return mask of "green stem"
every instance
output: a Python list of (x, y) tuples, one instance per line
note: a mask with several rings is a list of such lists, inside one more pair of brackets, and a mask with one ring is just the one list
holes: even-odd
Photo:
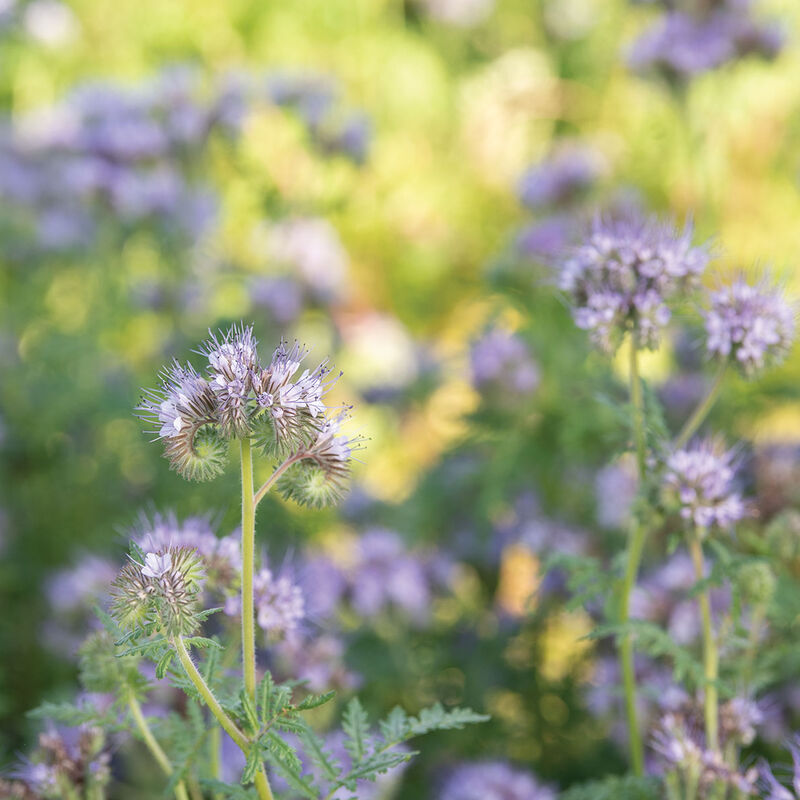
[(743, 689), (746, 693), (750, 689), (750, 685), (753, 678), (754, 666), (760, 636), (762, 628), (766, 615), (766, 603), (757, 603), (754, 608), (749, 631), (742, 675)]
[[(703, 648), (705, 687), (705, 718), (707, 743), (710, 749), (715, 752), (719, 750), (718, 727), (718, 691), (717, 687), (718, 669), (718, 656), (716, 643), (713, 632), (710, 600), (708, 588), (703, 588), (698, 597), (702, 618)], [(689, 547), (697, 580), (701, 582), (704, 578), (702, 547), (698, 531), (693, 531), (689, 539)]]
[[(130, 711), (144, 742), (166, 776), (171, 776), (174, 770), (169, 759), (155, 738), (143, 713), (140, 704), (134, 694), (131, 691), (128, 695), (128, 706)], [(180, 781), (175, 787), (175, 795), (177, 800), (189, 800), (184, 783)]]
[(255, 625), (254, 620), (254, 593), (253, 588), (255, 553), (255, 513), (251, 446), (249, 439), (240, 439), (241, 465), (242, 503), (241, 545), (242, 555), (242, 643), (244, 682), (246, 692), (254, 700), (256, 689)]
[[(209, 768), (212, 779), (220, 780), (221, 772), (220, 752), (221, 748), (221, 729), (214, 724), (209, 731)], [(222, 796), (218, 794), (214, 795), (215, 800), (222, 800)]]
[[(619, 648), (619, 652), (629, 736), (632, 769), (636, 775), (642, 775), (644, 768), (644, 752), (638, 724), (636, 705), (636, 684), (634, 666), (634, 647), (630, 633), (625, 633), (622, 637)], [(644, 408), (642, 390), (638, 367), (637, 337), (634, 331), (630, 338), (630, 397), (633, 408), (633, 422), (639, 480), (640, 486), (644, 484), (646, 465), (646, 448), (644, 424)], [(635, 585), (646, 536), (646, 530), (638, 519), (634, 519), (630, 533), (625, 573), (621, 592), (619, 612), (621, 625), (625, 625), (629, 620), (630, 595)]]
[(297, 454), (293, 454), (282, 463), (276, 469), (267, 481), (255, 492), (254, 499), (254, 503), (256, 507), (274, 484), (288, 468), (302, 458)]
[(240, 748), (246, 753), (250, 742), (224, 710), (192, 660), (182, 637), (176, 636), (171, 639), (171, 643), (176, 652), (187, 675), (215, 717), (222, 727)]
[(686, 422), (674, 442), (674, 449), (678, 450), (684, 447), (703, 422), (713, 406), (719, 394), (724, 377), (727, 371), (727, 362), (723, 362), (720, 366), (716, 374), (713, 382), (708, 392), (703, 400), (697, 406), (691, 416)]

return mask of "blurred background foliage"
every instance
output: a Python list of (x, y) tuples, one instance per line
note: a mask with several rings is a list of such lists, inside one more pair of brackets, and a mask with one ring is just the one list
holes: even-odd
[[(269, 497), (258, 516), (258, 540), (276, 564), (303, 551), (310, 541), (340, 554), (370, 525), (391, 527), (412, 548), (437, 548), (458, 565), (423, 626), (392, 615), (350, 622), (346, 664), (362, 677), (362, 695), (373, 710), (431, 702), (464, 703), (493, 714), (490, 727), (435, 739), (407, 776), (409, 798), (438, 765), (488, 754), (518, 760), (562, 785), (624, 766), (620, 750), (584, 697), (597, 645), (579, 640), (593, 625), (584, 611), (569, 611), (549, 593), (537, 594), (540, 558), (508, 532), (535, 519), (559, 543), (575, 532), (613, 553), (624, 539), (619, 524), (598, 524), (599, 510), (617, 489), (596, 489), (598, 471), (626, 445), (623, 373), (589, 348), (541, 264), (525, 255), (520, 229), (552, 220), (550, 210), (525, 210), (516, 191), (523, 172), (565, 143), (590, 149), (597, 171), (588, 195), (558, 213), (572, 216), (607, 203), (634, 203), (695, 221), (698, 239), (714, 238), (717, 254), (709, 284), (732, 271), (768, 266), (797, 294), (796, 260), (800, 247), (800, 91), (799, 6), (792, 0), (764, 0), (757, 13), (781, 20), (788, 44), (773, 62), (747, 59), (697, 78), (681, 94), (627, 69), (623, 53), (655, 11), (618, 0), (506, 0), (474, 5), (475, 19), (454, 23), (433, 0), (297, 0), (293, 3), (126, 0), (0, 2), (0, 138), (0, 513), (0, 749), (8, 758), (32, 733), (23, 713), (45, 697), (56, 697), (74, 682), (75, 660), (53, 648), (52, 576), (91, 552), (118, 558), (140, 511), (174, 509), (179, 516), (212, 512), (220, 534), (235, 528), (239, 506), (235, 470), (208, 485), (188, 484), (170, 470), (132, 412), (142, 391), (173, 356), (183, 359), (209, 329), (252, 320), (266, 353), (284, 336), (301, 340), (345, 371), (333, 398), (355, 403), (355, 426), (370, 438), (342, 513), (308, 511)], [(800, 469), (800, 353), (755, 386), (730, 377), (713, 425), (748, 442), (748, 478), (766, 517), (799, 501), (793, 480)], [(164, 168), (166, 186), (85, 190), (56, 166), (32, 177), (20, 166), (68, 148), (76, 108), (97, 119), (95, 148), (116, 170)], [(678, 401), (706, 378), (688, 308), (687, 331), (647, 358), (644, 375)], [(189, 135), (170, 148), (149, 152), (130, 119), (104, 129), (101, 111), (149, 92), (159, 119), (186, 104)], [(519, 385), (481, 377), (474, 343), (490, 329), (518, 336), (534, 375)], [(200, 134), (190, 126), (198, 107), (208, 116)], [(762, 457), (778, 444), (781, 461)]]

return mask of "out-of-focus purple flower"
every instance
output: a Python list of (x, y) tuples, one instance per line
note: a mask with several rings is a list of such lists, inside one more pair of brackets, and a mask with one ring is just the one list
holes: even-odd
[(250, 292), (253, 302), (258, 306), (267, 310), (272, 320), (278, 325), (288, 325), (298, 317), (303, 309), (303, 290), (301, 286), (295, 279), (288, 277), (261, 277), (252, 282)]
[(570, 203), (590, 188), (597, 179), (599, 172), (599, 164), (596, 154), (589, 149), (575, 146), (563, 149), (547, 159), (529, 168), (521, 177), (518, 184), (518, 194), (521, 202), (534, 211), (549, 206), (557, 206)]
[(322, 622), (329, 620), (333, 617), (346, 591), (347, 583), (343, 570), (330, 558), (321, 554), (311, 554), (304, 562), (300, 575), (300, 581), (306, 601), (307, 615), (311, 621)]
[(348, 271), (348, 258), (336, 230), (326, 219), (309, 217), (289, 219), (277, 223), (268, 230), (268, 254), (271, 260), (282, 266), (293, 270), (312, 296), (319, 301), (329, 302), (341, 296), (344, 290)]
[(676, 10), (668, 12), (649, 29), (645, 31), (633, 45), (629, 54), (629, 64), (637, 71), (660, 71), (670, 80), (685, 81), (735, 59), (754, 54), (769, 58), (774, 57), (781, 49), (783, 37), (780, 29), (773, 25), (760, 23), (752, 17), (746, 3), (728, 3), (702, 16)]
[(332, 689), (341, 690), (353, 690), (361, 684), (361, 677), (347, 668), (345, 660), (345, 645), (342, 639), (329, 633), (324, 633), (318, 636), (292, 636), (277, 644), (274, 651), (279, 673), (289, 679), (305, 682), (306, 687), (310, 692), (321, 693)]
[(707, 338), (707, 349), (710, 355), (733, 362), (748, 376), (760, 370), (767, 364), (780, 362), (786, 356), (794, 340), (796, 323), (796, 310), (785, 299), (781, 290), (762, 284), (751, 286), (742, 277), (731, 285), (711, 294), (711, 306), (705, 315)]
[(481, 761), (459, 765), (454, 769), (445, 782), (437, 800), (556, 800), (556, 791), (549, 786), (540, 782), (533, 774), (501, 761)]
[(596, 513), (598, 524), (607, 529), (615, 529), (624, 528), (629, 524), (632, 506), (638, 490), (638, 483), (635, 467), (629, 460), (622, 458), (598, 471), (595, 480)]
[[(279, 575), (266, 567), (262, 567), (254, 577), (254, 604), (257, 624), (266, 632), (270, 640), (282, 639), (295, 633), (298, 629), (305, 616), (305, 603), (301, 587), (295, 583), (285, 569)], [(231, 617), (241, 614), (241, 599), (239, 595), (232, 595), (227, 598), (224, 609), (225, 613)]]
[(570, 293), (574, 304), (573, 317), (578, 327), (588, 330), (593, 340), (606, 351), (613, 351), (626, 331), (635, 330), (641, 346), (652, 348), (658, 344), (660, 331), (669, 322), (671, 315), (666, 303), (670, 298), (694, 285), (706, 267), (709, 257), (705, 248), (691, 246), (691, 228), (687, 226), (682, 232), (653, 218), (646, 219), (632, 216), (608, 219), (596, 218), (584, 241), (563, 262), (559, 283), (561, 288)]
[(473, 385), (484, 395), (495, 399), (503, 405), (528, 397), (535, 391), (539, 384), (539, 370), (525, 342), (517, 335), (495, 328), (486, 333), (471, 346), (470, 359)]
[(562, 214), (541, 219), (524, 227), (517, 233), (514, 244), (514, 250), (521, 256), (536, 260), (543, 260), (549, 262), (565, 250), (573, 233), (574, 221)]
[(759, 766), (760, 787), (762, 791), (763, 800), (798, 800), (800, 796), (800, 736), (796, 735), (788, 744), (793, 764), (791, 780), (792, 792), (776, 778), (771, 767), (766, 761), (762, 761)]
[(747, 515), (748, 510), (740, 495), (732, 488), (735, 472), (733, 451), (724, 451), (719, 443), (712, 440), (705, 440), (672, 454), (668, 459), (664, 485), (667, 502), (677, 508), (682, 518), (702, 531), (715, 527), (727, 529)]

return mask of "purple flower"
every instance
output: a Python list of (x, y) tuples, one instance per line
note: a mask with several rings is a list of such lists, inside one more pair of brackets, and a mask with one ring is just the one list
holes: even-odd
[(607, 351), (612, 351), (627, 330), (635, 331), (641, 345), (652, 348), (658, 344), (660, 331), (672, 317), (665, 301), (694, 285), (708, 263), (708, 251), (691, 245), (691, 227), (686, 227), (682, 232), (653, 218), (645, 219), (630, 215), (614, 219), (595, 219), (584, 244), (576, 248), (564, 262), (560, 277), (560, 287), (571, 294), (574, 305), (573, 316), (578, 327), (588, 330), (593, 340)]
[(505, 402), (522, 399), (530, 396), (539, 385), (539, 370), (524, 341), (516, 335), (496, 328), (486, 333), (471, 346), (470, 359), (473, 385), (482, 393)]
[(547, 160), (529, 168), (519, 180), (518, 193), (521, 202), (534, 211), (544, 207), (567, 204), (590, 188), (597, 178), (599, 165), (595, 154), (588, 149), (575, 146), (556, 153)]
[(677, 451), (668, 458), (664, 485), (668, 503), (677, 508), (682, 518), (705, 533), (711, 527), (728, 528), (748, 514), (747, 507), (738, 493), (733, 489), (734, 469), (734, 455), (732, 451), (724, 451), (716, 441), (708, 440), (696, 443), (688, 449)]
[(775, 776), (772, 769), (766, 761), (760, 762), (759, 774), (763, 800), (798, 800), (800, 796), (800, 737), (796, 736), (788, 744), (793, 763), (793, 771), (791, 783), (792, 792), (780, 782)]
[(605, 529), (618, 529), (626, 527), (629, 523), (632, 506), (638, 490), (638, 483), (635, 467), (628, 459), (620, 459), (615, 462), (606, 466), (599, 470), (595, 478), (596, 513), (598, 523)]
[(644, 32), (632, 46), (629, 56), (629, 64), (638, 71), (658, 70), (671, 80), (686, 81), (697, 75), (714, 69), (729, 61), (751, 54), (758, 54), (768, 58), (774, 57), (781, 48), (782, 38), (780, 30), (771, 25), (761, 25), (751, 17), (746, 3), (730, 3), (703, 15), (695, 15), (682, 11), (669, 11), (651, 28)]
[(537, 260), (551, 261), (566, 248), (571, 236), (574, 222), (566, 216), (559, 215), (541, 219), (524, 227), (517, 233), (514, 244), (515, 251), (521, 256)]
[(707, 349), (710, 355), (736, 363), (747, 376), (760, 370), (767, 364), (781, 362), (791, 347), (795, 334), (795, 308), (786, 301), (781, 290), (769, 287), (764, 283), (754, 286), (749, 285), (742, 277), (731, 285), (711, 294), (711, 306), (705, 315), (707, 337)]
[(539, 782), (531, 773), (514, 767), (506, 762), (498, 761), (481, 761), (459, 765), (454, 769), (444, 784), (437, 800), (555, 800), (557, 795), (554, 789)]
[(328, 633), (313, 637), (291, 636), (278, 643), (274, 649), (281, 674), (291, 679), (304, 682), (307, 689), (312, 692), (321, 693), (332, 689), (343, 690), (353, 690), (361, 684), (361, 677), (348, 669), (345, 660), (345, 645), (342, 639)]

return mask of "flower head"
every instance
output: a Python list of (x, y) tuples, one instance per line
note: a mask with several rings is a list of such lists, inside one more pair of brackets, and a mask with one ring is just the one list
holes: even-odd
[(454, 769), (446, 781), (440, 794), (440, 800), (486, 800), (490, 798), (502, 798), (506, 800), (555, 800), (556, 794), (554, 789), (541, 783), (530, 773), (514, 767), (506, 762), (498, 761), (483, 761), (463, 764)]
[(705, 315), (707, 337), (707, 349), (710, 355), (736, 363), (746, 375), (751, 375), (770, 363), (781, 362), (788, 352), (795, 336), (796, 311), (785, 299), (781, 291), (763, 284), (752, 286), (740, 277), (735, 283), (711, 294), (711, 306)]
[(158, 427), (154, 432), (165, 444), (165, 457), (170, 461), (171, 467), (187, 479), (202, 481), (216, 477), (223, 469), (226, 452), (225, 444), (218, 435), (219, 419), (216, 396), (210, 384), (189, 365), (183, 366), (176, 361), (170, 368), (163, 371), (161, 390), (148, 390), (137, 409), (143, 418), (154, 422)]
[(595, 220), (583, 245), (577, 247), (564, 262), (560, 276), (560, 287), (571, 294), (574, 305), (573, 316), (578, 326), (589, 331), (595, 343), (609, 351), (613, 350), (627, 330), (635, 332), (641, 345), (652, 348), (658, 344), (660, 330), (670, 321), (671, 313), (665, 301), (692, 286), (704, 270), (709, 258), (706, 248), (691, 246), (691, 228), (687, 226), (682, 232), (653, 218), (644, 219), (630, 215), (618, 218)]
[(143, 564), (131, 558), (123, 568), (112, 586), (113, 599), (112, 613), (122, 627), (128, 629), (155, 623), (170, 634), (191, 633), (197, 624), (194, 618), (203, 575), (202, 562), (196, 550), (186, 547), (171, 547), (167, 549), (145, 554)]
[(518, 186), (518, 194), (522, 203), (535, 211), (543, 207), (565, 204), (591, 187), (598, 175), (598, 162), (595, 154), (586, 148), (572, 147), (555, 154), (550, 158), (529, 168), (520, 179)]
[(676, 507), (682, 518), (702, 531), (712, 527), (729, 528), (748, 513), (745, 503), (733, 487), (735, 471), (733, 451), (724, 451), (718, 442), (707, 440), (695, 444), (689, 448), (677, 451), (669, 457), (664, 482), (668, 503)]
[(470, 363), (473, 383), (477, 389), (487, 396), (496, 397), (500, 403), (522, 399), (531, 395), (539, 385), (539, 368), (532, 357), (526, 344), (519, 336), (494, 328), (473, 344), (470, 353)]

